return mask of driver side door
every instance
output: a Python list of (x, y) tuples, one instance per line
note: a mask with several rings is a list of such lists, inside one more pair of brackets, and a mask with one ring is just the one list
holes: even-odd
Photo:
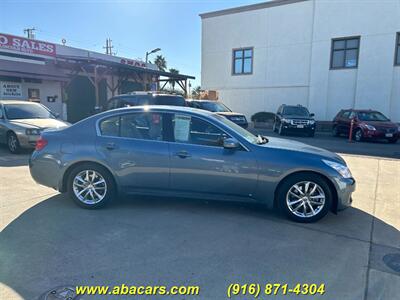
[(230, 136), (215, 125), (205, 119), (185, 113), (175, 113), (172, 119), (172, 130), (173, 140), (170, 145), (170, 160), (171, 164), (170, 173), (170, 189), (176, 192), (192, 193), (190, 195), (208, 195), (211, 197), (217, 197), (228, 198), (225, 196), (242, 197), (252, 197), (256, 187), (258, 174), (256, 161), (250, 152), (242, 146), (236, 149), (225, 149), (223, 146), (223, 139)]

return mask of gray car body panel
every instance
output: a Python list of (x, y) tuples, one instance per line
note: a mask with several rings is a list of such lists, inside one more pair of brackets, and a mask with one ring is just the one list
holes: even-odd
[[(322, 159), (338, 162), (345, 165), (344, 159), (334, 153), (298, 142), (274, 138), (270, 138), (267, 144), (259, 145), (250, 143), (233, 129), (213, 116), (214, 114), (206, 111), (189, 108), (155, 106), (115, 109), (87, 118), (70, 127), (58, 131), (44, 132), (43, 136), (50, 142), (42, 151), (35, 151), (30, 158), (30, 170), (33, 177), (38, 183), (55, 188), (60, 191), (65, 191), (64, 179), (70, 167), (80, 162), (95, 162), (107, 168), (114, 177), (119, 191), (131, 194), (146, 194), (160, 196), (177, 196), (224, 200), (254, 201), (263, 203), (270, 207), (274, 206), (275, 193), (280, 182), (286, 177), (294, 173), (307, 171), (317, 173), (326, 178), (335, 189), (338, 202), (337, 209), (343, 209), (351, 204), (351, 194), (355, 188), (355, 179), (345, 179), (335, 170), (324, 163)], [(168, 113), (183, 113), (202, 118), (223, 130), (241, 144), (241, 149), (231, 150), (220, 147), (205, 146), (165, 141), (148, 141), (117, 137), (105, 137), (100, 135), (97, 128), (99, 121), (114, 115), (145, 111)], [(178, 158), (175, 154), (183, 149), (192, 155), (188, 158)], [(112, 151), (107, 149), (107, 143), (113, 143), (118, 146)]]

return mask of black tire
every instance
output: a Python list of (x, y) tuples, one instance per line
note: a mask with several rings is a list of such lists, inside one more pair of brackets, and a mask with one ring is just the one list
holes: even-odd
[(21, 149), (20, 144), (18, 138), (14, 132), (9, 132), (7, 135), (7, 145), (8, 149), (11, 153), (16, 154), (20, 153)]
[(332, 131), (332, 135), (335, 137), (339, 137), (339, 135), (340, 135), (338, 131), (337, 126), (333, 126)]
[[(111, 201), (116, 195), (116, 188), (114, 180), (112, 176), (109, 171), (105, 168), (96, 164), (92, 163), (84, 163), (75, 167), (70, 173), (68, 177), (67, 189), (69, 196), (73, 199), (76, 204), (83, 208), (90, 209), (95, 209), (103, 207)], [(80, 173), (87, 170), (94, 171), (100, 175), (104, 179), (106, 188), (105, 194), (103, 199), (96, 203), (91, 204), (85, 203), (78, 198), (74, 191), (73, 183), (76, 176)]]
[(274, 122), (273, 125), (273, 132), (276, 132), (277, 130), (276, 126), (276, 122)]
[(398, 139), (399, 138), (390, 138), (392, 139), (388, 139), (388, 143), (394, 144), (397, 143)]
[(354, 131), (353, 138), (354, 140), (358, 142), (362, 142), (364, 140), (363, 138), (363, 134), (361, 129), (359, 128), (358, 128)]
[[(328, 213), (331, 208), (333, 200), (332, 192), (328, 184), (324, 178), (316, 174), (306, 173), (300, 173), (287, 177), (289, 178), (284, 179), (277, 192), (277, 199), (279, 208), (283, 211), (288, 218), (296, 222), (303, 223), (312, 223), (317, 221), (324, 217)], [(325, 200), (324, 204), (321, 208), (318, 213), (312, 216), (305, 217), (298, 216), (291, 211), (287, 203), (286, 198), (289, 191), (296, 183), (305, 182), (303, 181), (308, 181), (317, 184), (323, 191), (325, 195)]]

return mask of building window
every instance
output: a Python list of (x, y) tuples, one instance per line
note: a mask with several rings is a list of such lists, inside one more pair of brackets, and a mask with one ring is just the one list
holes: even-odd
[(248, 74), (252, 74), (253, 68), (253, 48), (244, 48), (240, 49), (234, 49), (233, 52), (233, 59), (232, 74), (235, 75)]
[(400, 32), (398, 33), (397, 34), (396, 43), (395, 60), (395, 65), (400, 66)]
[(31, 101), (40, 101), (40, 90), (36, 88), (28, 88), (28, 99)]
[(358, 66), (359, 47), (360, 43), (360, 37), (353, 37), (349, 38), (332, 39), (331, 62), (331, 69), (355, 68), (359, 67)]

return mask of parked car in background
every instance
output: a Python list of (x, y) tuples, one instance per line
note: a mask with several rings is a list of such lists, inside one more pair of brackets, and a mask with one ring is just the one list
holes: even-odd
[(74, 201), (83, 208), (99, 208), (114, 199), (116, 193), (137, 194), (236, 201), (258, 202), (269, 207), (279, 207), (292, 219), (299, 222), (313, 222), (319, 220), (331, 210), (335, 212), (351, 205), (351, 195), (355, 188), (355, 182), (344, 160), (335, 153), (294, 141), (256, 136), (221, 115), (203, 110), (166, 106), (148, 106), (113, 110), (95, 115), (62, 130), (43, 132), (29, 163), (31, 175), (38, 183), (69, 194)]
[(0, 143), (7, 144), (8, 148), (11, 153), (18, 153), (23, 148), (34, 148), (37, 140), (38, 140), (42, 131), (46, 129), (56, 129), (68, 126), (70, 124), (57, 119), (57, 116), (44, 106), (40, 104), (26, 101), (6, 100), (0, 100)]
[(239, 125), (244, 128), (248, 128), (248, 122), (244, 114), (234, 112), (226, 106), (226, 105), (219, 101), (211, 100), (187, 100), (187, 105), (194, 108), (206, 110), (212, 112), (218, 113), (220, 115), (225, 117), (231, 121)]
[(304, 133), (309, 136), (313, 137), (315, 133), (315, 125), (314, 114), (309, 112), (307, 108), (300, 105), (286, 105), (284, 104), (279, 107), (277, 112), (275, 116), (275, 120), (273, 126), (273, 131), (278, 132), (280, 136), (289, 133)]
[(163, 94), (148, 92), (131, 92), (133, 93), (123, 94), (111, 98), (107, 103), (106, 110), (112, 109), (132, 106), (151, 105), (161, 105), (182, 106), (186, 106), (185, 98), (179, 95)]
[(390, 121), (388, 118), (378, 111), (372, 110), (364, 110), (349, 109), (345, 110), (341, 110), (335, 117), (333, 121), (333, 126), (332, 128), (334, 137), (342, 134), (349, 135), (352, 119), (353, 121), (353, 137), (356, 141), (380, 139), (385, 139), (390, 143), (396, 143), (400, 137), (400, 125)]

